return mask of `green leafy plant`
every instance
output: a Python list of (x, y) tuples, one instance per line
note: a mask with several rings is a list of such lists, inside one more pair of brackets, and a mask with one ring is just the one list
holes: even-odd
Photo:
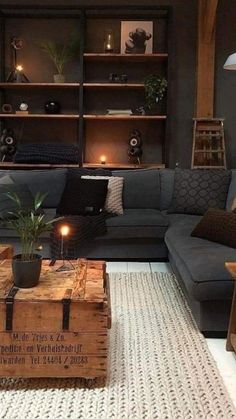
[(153, 74), (148, 75), (144, 80), (145, 93), (146, 105), (147, 109), (152, 110), (160, 100), (162, 100), (166, 92), (167, 88), (167, 80), (163, 77)]
[(65, 65), (78, 54), (79, 50), (79, 44), (78, 40), (75, 36), (71, 36), (67, 42), (63, 43), (48, 40), (40, 43), (39, 46), (45, 53), (47, 53), (53, 62), (57, 70), (58, 74), (62, 75), (64, 71)]
[(45, 219), (45, 214), (38, 213), (47, 194), (37, 193), (34, 200), (34, 205), (32, 209), (28, 212), (26, 212), (19, 197), (16, 193), (9, 193), (11, 192), (5, 194), (14, 202), (16, 206), (16, 210), (12, 212), (9, 212), (9, 216), (12, 218), (8, 220), (8, 225), (17, 232), (20, 237), (21, 243), (21, 260), (25, 261), (29, 261), (34, 259), (35, 252), (35, 248), (37, 244), (39, 236), (45, 231), (50, 230), (53, 223), (59, 220), (61, 218), (57, 218), (46, 222)]

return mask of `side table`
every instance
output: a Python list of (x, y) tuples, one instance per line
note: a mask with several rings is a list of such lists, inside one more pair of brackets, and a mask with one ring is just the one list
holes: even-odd
[[(235, 351), (236, 353), (236, 281), (235, 282), (235, 284), (233, 297), (231, 309), (229, 325), (227, 339), (226, 347), (227, 351)], [(236, 268), (236, 263), (226, 262), (225, 265), (226, 268), (230, 273), (234, 279), (236, 280)]]

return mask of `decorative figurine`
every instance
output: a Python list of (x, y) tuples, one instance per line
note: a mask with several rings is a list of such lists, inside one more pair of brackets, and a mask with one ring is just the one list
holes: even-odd
[(28, 109), (28, 105), (27, 103), (23, 101), (24, 102), (21, 102), (19, 106), (19, 110), (15, 111), (17, 112), (15, 113), (19, 115), (20, 113), (21, 115), (23, 114), (27, 115), (29, 113)]
[(51, 100), (50, 100), (46, 102), (44, 106), (45, 112), (48, 114), (59, 114), (61, 109), (61, 106), (59, 102)]

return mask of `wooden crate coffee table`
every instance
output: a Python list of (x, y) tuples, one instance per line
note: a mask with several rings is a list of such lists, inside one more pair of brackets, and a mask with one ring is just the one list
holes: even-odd
[(29, 289), (17, 289), (12, 285), (11, 261), (7, 260), (0, 263), (0, 376), (23, 377), (84, 377), (90, 379), (107, 376), (108, 328), (110, 324), (110, 313), (108, 288), (108, 281), (105, 270), (105, 262), (80, 260), (71, 262), (75, 265), (76, 270), (61, 272), (56, 271), (63, 261), (57, 261), (54, 266), (50, 266), (49, 261), (43, 261), (40, 282), (37, 287)]
[(12, 259), (13, 255), (13, 250), (12, 246), (8, 245), (0, 244), (0, 260), (8, 259)]

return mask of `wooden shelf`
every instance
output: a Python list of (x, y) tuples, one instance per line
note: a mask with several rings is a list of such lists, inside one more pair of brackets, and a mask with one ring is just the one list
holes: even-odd
[(28, 169), (37, 168), (56, 168), (79, 167), (79, 165), (77, 164), (47, 164), (35, 163), (37, 164), (24, 163), (4, 162), (0, 162), (0, 169), (19, 169), (30, 168)]
[(78, 83), (10, 83), (6, 82), (4, 83), (0, 83), (0, 88), (3, 89), (21, 89), (40, 88), (49, 88), (56, 89), (73, 88), (77, 88), (81, 85)]
[(84, 119), (91, 120), (164, 120), (168, 117), (165, 115), (101, 115), (85, 114), (84, 117)]
[(206, 165), (202, 166), (202, 165), (197, 166), (199, 165), (194, 165), (194, 169), (225, 169), (225, 166), (221, 165), (217, 166)]
[(12, 118), (27, 118), (34, 119), (38, 118), (45, 119), (79, 119), (79, 115), (77, 114), (32, 114), (11, 114), (3, 113), (5, 114), (0, 114), (0, 118), (7, 118), (5, 119)]
[(87, 82), (83, 84), (84, 87), (89, 88), (115, 88), (129, 89), (144, 88), (144, 84), (142, 83), (105, 83), (107, 82), (101, 83), (87, 83)]
[(165, 164), (141, 164), (133, 164), (129, 163), (125, 164), (119, 164), (113, 163), (115, 164), (109, 163), (103, 164), (97, 163), (99, 164), (93, 163), (84, 163), (83, 166), (85, 168), (102, 168), (125, 169), (129, 169), (136, 168), (134, 169), (152, 168), (156, 168), (160, 169), (165, 168)]
[[(74, 168), (81, 167), (77, 164), (42, 164), (38, 163), (34, 164), (26, 163), (2, 162), (0, 162), (0, 169), (22, 169), (26, 168), (30, 169), (37, 168), (47, 169), (52, 168)], [(141, 165), (128, 163), (126, 164), (119, 164), (113, 163), (115, 164), (109, 163), (103, 164), (97, 163), (99, 164), (93, 163), (84, 163), (82, 168), (102, 168), (125, 169), (130, 169), (134, 168), (135, 169), (152, 168), (156, 168), (160, 169), (165, 168), (165, 164), (139, 164)]]
[(127, 54), (107, 53), (85, 53), (83, 58), (87, 61), (124, 61), (124, 60), (136, 62), (161, 61), (163, 61), (168, 59), (168, 54), (166, 53), (143, 54)]
[(225, 149), (210, 149), (212, 150), (207, 149), (207, 150), (202, 149), (200, 150), (195, 150), (195, 153), (211, 153), (209, 154), (214, 153), (224, 153), (225, 151)]

